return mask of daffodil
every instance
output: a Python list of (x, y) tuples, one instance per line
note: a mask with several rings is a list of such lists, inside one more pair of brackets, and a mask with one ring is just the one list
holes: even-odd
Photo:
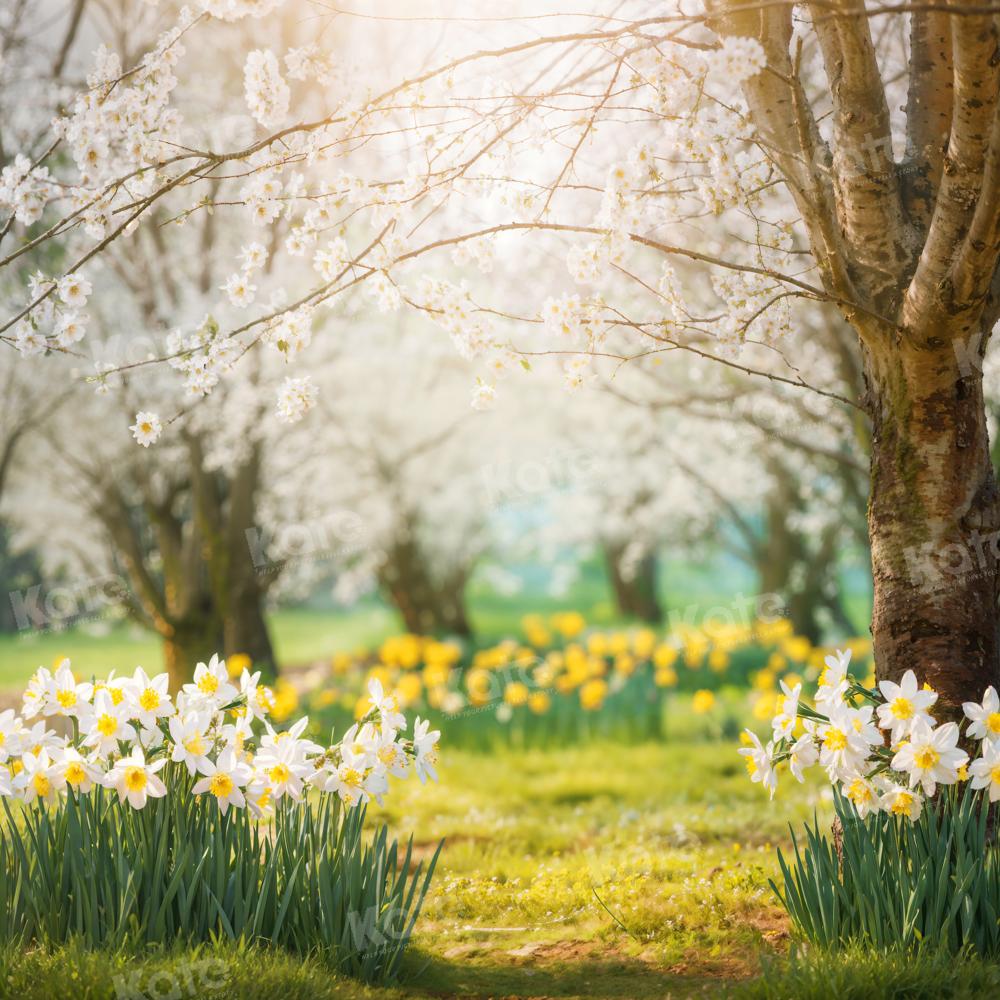
[(994, 802), (1000, 799), (1000, 742), (987, 740), (982, 747), (982, 755), (969, 765), (969, 773), (972, 787), (976, 789), (987, 788), (990, 802)]
[(248, 783), (253, 773), (249, 766), (238, 759), (235, 750), (229, 746), (220, 754), (217, 762), (209, 765), (203, 778), (194, 785), (193, 794), (210, 794), (214, 797), (221, 812), (225, 814), (231, 804), (241, 809), (247, 803), (242, 790)]
[(933, 726), (933, 720), (928, 711), (937, 700), (937, 695), (932, 691), (920, 689), (914, 670), (907, 670), (899, 684), (891, 681), (882, 681), (878, 687), (886, 703), (878, 707), (877, 713), (880, 727), (890, 730), (890, 737), (893, 744), (899, 743), (908, 736), (915, 721), (919, 719)]
[(148, 677), (143, 668), (138, 668), (131, 679), (128, 687), (130, 706), (133, 717), (144, 729), (156, 727), (159, 719), (173, 714), (174, 710), (168, 689), (169, 679), (167, 673), (162, 673), (153, 678)]
[(129, 707), (124, 701), (116, 705), (112, 693), (106, 690), (99, 690), (95, 697), (91, 712), (81, 722), (81, 729), (84, 734), (83, 745), (91, 748), (102, 755), (106, 755), (118, 747), (119, 743), (136, 740), (136, 731), (129, 721)]
[(970, 738), (983, 741), (995, 741), (1000, 740), (1000, 699), (994, 686), (989, 686), (986, 690), (982, 703), (968, 702), (963, 704), (963, 710), (970, 723), (965, 734)]
[(77, 683), (72, 671), (69, 659), (65, 659), (48, 681), (46, 693), (46, 702), (52, 709), (55, 715), (77, 717), (86, 711), (93, 692), (93, 685), (86, 683)]
[(207, 664), (202, 662), (196, 665), (192, 682), (183, 686), (184, 706), (196, 706), (203, 705), (214, 708), (221, 707), (234, 701), (239, 693), (237, 687), (231, 682), (230, 675), (226, 662), (219, 659), (218, 655), (213, 655)]
[(84, 757), (75, 747), (67, 747), (54, 751), (52, 756), (54, 769), (60, 776), (61, 783), (79, 793), (89, 793), (95, 785), (101, 784), (104, 776), (104, 770), (94, 757)]
[(21, 752), (23, 725), (12, 709), (8, 709), (0, 713), (0, 764), (15, 756)]
[(140, 747), (135, 747), (129, 755), (120, 759), (112, 768), (104, 778), (104, 785), (118, 792), (120, 802), (128, 801), (133, 808), (139, 810), (144, 808), (149, 798), (160, 798), (167, 794), (167, 788), (156, 774), (167, 764), (167, 758), (162, 757), (148, 764), (143, 751)]
[(897, 751), (892, 760), (892, 769), (908, 772), (910, 787), (921, 785), (925, 794), (932, 797), (938, 784), (954, 784), (958, 779), (958, 769), (968, 762), (968, 755), (957, 747), (959, 736), (958, 726), (953, 722), (946, 723), (933, 729), (923, 720), (918, 719), (914, 722), (907, 742)]
[(761, 783), (764, 788), (768, 790), (770, 797), (773, 798), (777, 787), (777, 777), (774, 767), (773, 757), (774, 753), (774, 745), (769, 742), (765, 748), (758, 736), (750, 730), (746, 730), (750, 745), (742, 747), (738, 751), (744, 758), (748, 773), (753, 783)]
[(37, 754), (29, 753), (23, 754), (21, 758), (21, 770), (13, 779), (13, 785), (19, 792), (27, 804), (39, 799), (50, 805), (56, 802), (65, 785), (59, 770), (53, 763), (47, 750), (43, 750)]
[(208, 754), (214, 749), (215, 741), (207, 734), (212, 720), (210, 715), (197, 712), (191, 712), (185, 716), (175, 715), (170, 718), (168, 726), (172, 743), (171, 760), (177, 763), (183, 763), (192, 777), (197, 773), (206, 774), (211, 764)]

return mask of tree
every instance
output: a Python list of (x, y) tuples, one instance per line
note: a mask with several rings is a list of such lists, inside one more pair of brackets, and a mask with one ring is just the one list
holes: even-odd
[[(483, 48), (469, 47), (461, 11), (423, 34), (408, 21), (350, 19), (350, 44), (359, 54), (408, 40), (389, 77), (379, 62), (312, 119), (292, 119), (292, 93), (275, 53), (255, 49), (246, 60), (247, 105), (265, 132), (225, 149), (186, 144), (172, 99), (180, 43), (217, 30), (210, 17), (267, 16), (278, 4), (208, 0), (203, 14), (187, 13), (130, 76), (104, 58), (93, 80), (93, 99), (76, 104), (59, 129), (76, 162), (66, 181), (77, 186), (72, 212), (43, 171), (57, 164), (45, 154), (6, 177), (3, 199), (28, 227), (41, 203), (50, 220), (0, 259), (2, 269), (43, 240), (60, 240), (68, 249), (62, 282), (36, 281), (0, 334), (28, 351), (50, 343), (53, 302), (79, 299), (77, 272), (161, 202), (186, 213), (239, 202), (255, 218), (290, 218), (293, 255), (341, 233), (319, 250), (322, 282), (303, 289), (288, 311), (331, 306), (357, 284), (369, 286), (381, 307), (419, 307), (446, 326), (466, 353), (488, 364), (513, 345), (525, 359), (553, 352), (637, 358), (678, 350), (828, 396), (870, 418), (872, 451), (869, 525), (875, 593), (872, 629), (879, 675), (894, 678), (915, 664), (952, 710), (999, 678), (1000, 502), (990, 456), (980, 365), (998, 315), (997, 265), (1000, 254), (1000, 88), (996, 15), (987, 4), (868, 8), (853, 0), (801, 5), (709, 0), (705, 15), (636, 2), (608, 17), (574, 14), (539, 23), (512, 14), (492, 22)], [(839, 360), (861, 371), (865, 390), (856, 400), (810, 380), (783, 341), (797, 300), (836, 307), (857, 336)], [(449, 250), (477, 263), (499, 251), (505, 275), (464, 288), (425, 273), (430, 260)], [(576, 298), (546, 282), (547, 302), (532, 305), (528, 279), (569, 240), (569, 271), (590, 291)], [(196, 348), (210, 366), (221, 344), (249, 350), (279, 323), (273, 309)], [(330, 70), (324, 53), (316, 45), (287, 52), (285, 70), (292, 81), (315, 81)], [(718, 307), (707, 315), (689, 307), (673, 261), (697, 264), (699, 298), (709, 277)], [(343, 167), (335, 179), (317, 163)], [(433, 63), (438, 44), (453, 55)]]

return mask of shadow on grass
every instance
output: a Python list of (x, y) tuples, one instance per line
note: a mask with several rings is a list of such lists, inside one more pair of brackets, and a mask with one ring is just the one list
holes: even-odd
[(542, 954), (519, 957), (513, 954), (505, 961), (495, 951), (479, 956), (470, 952), (453, 960), (412, 951), (403, 975), (402, 988), (407, 995), (441, 998), (464, 998), (599, 998), (603, 1000), (661, 1000), (714, 994), (720, 984), (718, 980), (674, 974), (636, 958), (608, 954), (600, 949), (585, 949), (574, 957), (572, 943), (558, 949), (565, 953), (560, 957)]

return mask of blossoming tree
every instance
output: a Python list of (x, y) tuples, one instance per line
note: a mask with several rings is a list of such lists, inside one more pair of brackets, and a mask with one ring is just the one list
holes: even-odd
[[(998, 313), (1000, 146), (996, 15), (985, 5), (868, 8), (851, 0), (803, 5), (708, 0), (704, 11), (629, 1), (614, 12), (558, 14), (515, 3), (502, 16), (441, 3), (415, 15), (410, 5), (368, 19), (331, 11), (332, 32), (368, 69), (337, 74), (325, 40), (273, 42), (289, 22), (279, 0), (203, 0), (181, 11), (146, 55), (127, 65), (106, 51), (49, 138), (5, 167), (0, 194), (7, 216), (0, 271), (51, 241), (65, 254), (51, 273), (37, 276), (0, 326), (0, 337), (25, 352), (54, 350), (88, 297), (87, 269), (156, 207), (178, 221), (206, 212), (243, 212), (261, 226), (288, 225), (282, 254), (313, 257), (315, 279), (303, 268), (284, 305), (254, 306), (253, 262), (235, 267), (225, 294), (249, 316), (216, 331), (179, 336), (169, 350), (191, 393), (199, 397), (260, 342), (284, 344), (320, 310), (339, 307), (351, 290), (364, 286), (380, 309), (417, 308), (439, 321), (463, 353), (482, 362), (478, 399), (489, 400), (512, 352), (530, 366), (539, 354), (562, 356), (571, 385), (587, 382), (589, 358), (608, 353), (640, 365), (654, 353), (685, 351), (831, 399), (872, 421), (870, 536), (875, 587), (873, 629), (878, 670), (892, 679), (917, 662), (949, 711), (999, 675), (1000, 502), (990, 457), (980, 365)], [(194, 132), (184, 121), (180, 61), (203, 59), (244, 18), (271, 19), (277, 30), (245, 57), (243, 91), (258, 130), (242, 142)], [(855, 399), (821, 383), (786, 338), (797, 301), (822, 303), (845, 318), (856, 338), (840, 348), (837, 362), (854, 370), (864, 388)], [(580, 291), (562, 290), (559, 277), (532, 288), (541, 264), (562, 257)], [(297, 416), (315, 397), (301, 382), (286, 411)]]

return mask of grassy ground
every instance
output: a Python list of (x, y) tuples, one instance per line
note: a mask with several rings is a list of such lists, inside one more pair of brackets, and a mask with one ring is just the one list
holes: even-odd
[(435, 998), (530, 1000), (640, 1000), (725, 996), (738, 1000), (842, 1000), (976, 998), (1000, 995), (1000, 967), (983, 963), (849, 954), (835, 958), (791, 952), (787, 920), (771, 896), (766, 880), (776, 872), (774, 847), (787, 845), (787, 823), (800, 824), (818, 810), (824, 823), (831, 813), (819, 783), (797, 786), (786, 780), (774, 804), (747, 780), (732, 744), (706, 741), (691, 727), (682, 742), (625, 748), (612, 743), (550, 752), (509, 752), (488, 757), (444, 750), (440, 785), (399, 784), (378, 815), (398, 834), (417, 833), (417, 855), (427, 857), (442, 837), (447, 843), (399, 986), (389, 989), (368, 988), (338, 976), (316, 959), (303, 960), (264, 949), (221, 946), (132, 957), (85, 953), (71, 946), (51, 952), (0, 953), (0, 996), (28, 1000), (104, 1000), (139, 997), (384, 1000), (431, 1000)]
[[(824, 806), (815, 787), (798, 789), (777, 807), (770, 807), (758, 788), (750, 786), (732, 745), (690, 740), (679, 744), (638, 746), (596, 745), (580, 749), (483, 756), (444, 751), (440, 785), (399, 784), (379, 814), (400, 834), (417, 833), (419, 854), (429, 855), (439, 838), (447, 839), (440, 866), (415, 938), (404, 987), (391, 991), (369, 991), (330, 977), (316, 962), (303, 964), (258, 952), (187, 953), (145, 959), (144, 974), (192, 966), (214, 956), (223, 996), (468, 997), (594, 997), (636, 1000), (647, 997), (715, 995), (722, 986), (756, 974), (760, 953), (783, 955), (787, 931), (783, 915), (771, 900), (766, 878), (775, 872), (772, 845), (784, 841), (787, 821), (800, 821)], [(0, 996), (99, 998), (114, 995), (113, 977), (136, 966), (68, 951), (4, 957), (0, 972)]]

